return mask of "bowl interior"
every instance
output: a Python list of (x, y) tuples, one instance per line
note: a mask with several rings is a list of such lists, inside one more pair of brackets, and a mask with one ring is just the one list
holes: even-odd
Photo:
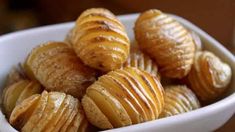
[[(27, 55), (35, 46), (48, 41), (63, 41), (67, 33), (75, 23), (63, 23), (65, 24), (60, 24), (32, 29), (19, 32), (13, 33), (6, 35), (0, 37), (0, 90), (4, 89), (3, 88), (6, 77), (12, 67), (13, 66), (23, 62), (27, 56)], [(235, 71), (235, 59), (233, 55), (227, 50), (218, 42), (203, 31), (188, 21), (177, 16), (172, 15), (176, 19), (184, 25), (189, 29), (197, 33), (201, 38), (203, 42), (203, 49), (205, 49), (213, 52), (232, 67), (233, 76), (231, 82), (229, 86), (230, 90), (226, 96), (233, 94), (234, 97), (235, 85), (235, 77), (234, 79)], [(125, 26), (129, 36), (130, 40), (134, 40), (133, 28), (135, 20), (139, 15), (135, 14), (131, 15), (120, 16), (119, 18)], [(15, 131), (6, 121), (3, 117), (1, 110), (0, 113), (0, 124), (5, 121), (6, 126), (3, 128), (8, 131)]]

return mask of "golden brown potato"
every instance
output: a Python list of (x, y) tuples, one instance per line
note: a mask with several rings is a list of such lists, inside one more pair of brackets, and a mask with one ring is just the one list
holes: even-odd
[(42, 89), (39, 83), (33, 81), (25, 80), (21, 80), (19, 81), (14, 83), (8, 87), (5, 88), (2, 96), (3, 108), (4, 111), (7, 116), (8, 117), (9, 117), (11, 113), (15, 106), (21, 102), (25, 99), (32, 95), (37, 94), (42, 92)]
[(107, 74), (100, 77), (98, 81), (97, 81), (88, 88), (85, 95), (82, 100), (82, 104), (87, 117), (89, 122), (95, 126), (102, 129), (107, 129), (120, 127), (143, 122), (157, 119), (163, 108), (164, 102), (164, 97), (163, 92), (164, 92), (159, 80), (154, 76), (144, 71), (134, 68), (130, 67), (126, 67), (120, 71), (120, 69), (110, 72)]
[(189, 74), (187, 77), (187, 81), (190, 87), (196, 94), (202, 102), (207, 103), (213, 101), (217, 98), (221, 96), (221, 95), (226, 89), (231, 79), (232, 73), (231, 69), (229, 65), (223, 62), (216, 56), (212, 53), (208, 51), (204, 51), (202, 52), (198, 52), (196, 53), (194, 61), (195, 61)]
[(81, 129), (86, 131), (88, 124), (81, 106), (78, 100), (75, 98), (69, 95), (63, 94), (65, 93), (55, 92), (49, 92), (45, 91), (40, 95), (38, 94), (31, 96), (25, 100), (15, 107), (11, 115), (9, 120), (11, 124), (12, 125), (19, 130), (23, 132), (38, 132), (45, 131), (47, 132), (64, 131), (76, 132)]
[(190, 33), (186, 28), (170, 16), (160, 11), (155, 9), (150, 10), (146, 11), (139, 16), (135, 24), (134, 30), (135, 32), (135, 37), (141, 49), (148, 54), (155, 60), (159, 67), (161, 75), (171, 78), (182, 78), (187, 75), (191, 68), (193, 62), (193, 58), (195, 53), (195, 47), (194, 42)]
[(36, 78), (45, 88), (46, 89), (50, 91), (61, 91), (72, 95), (76, 97), (81, 98), (85, 92), (86, 88), (94, 81), (95, 81), (95, 71), (88, 67), (86, 67), (76, 55), (72, 49), (68, 47), (69, 46), (62, 42), (50, 42), (39, 46), (32, 50), (25, 63), (25, 67), (27, 74), (33, 78)]
[(200, 104), (197, 98), (193, 92), (190, 89), (183, 85), (176, 85), (174, 86), (166, 86), (165, 89), (165, 105), (163, 110), (161, 114), (160, 115), (161, 118), (172, 116), (179, 114), (184, 113), (200, 108)]
[(116, 69), (120, 68), (121, 66), (126, 60), (129, 54), (129, 50), (130, 44), (127, 34), (123, 25), (109, 10), (101, 8), (93, 8), (85, 11), (80, 15), (76, 22), (75, 26), (70, 32), (67, 36), (66, 41), (70, 43), (78, 55), (85, 64), (96, 69), (106, 72)]
[(132, 45), (134, 46), (131, 46), (130, 54), (127, 60), (123, 65), (122, 67), (128, 67), (126, 66), (134, 67), (138, 68), (147, 72), (153, 75), (158, 77), (159, 81), (160, 79), (160, 75), (158, 71), (158, 67), (156, 63), (147, 55), (140, 51), (138, 46), (135, 44)]

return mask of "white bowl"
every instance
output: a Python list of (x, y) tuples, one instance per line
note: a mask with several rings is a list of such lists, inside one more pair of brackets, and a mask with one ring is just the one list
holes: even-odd
[[(129, 132), (141, 132), (145, 131), (150, 132), (150, 131), (167, 132), (172, 131), (177, 132), (181, 132), (185, 131), (189, 132), (201, 132), (212, 131), (222, 126), (235, 112), (235, 77), (234, 79), (235, 71), (235, 59), (233, 55), (218, 42), (206, 33), (191, 23), (184, 19), (178, 16), (172, 15), (176, 19), (188, 28), (192, 30), (198, 34), (202, 38), (203, 42), (203, 48), (213, 52), (232, 67), (233, 75), (231, 83), (229, 87), (231, 88), (230, 92), (228, 93), (227, 97), (215, 103), (191, 112), (171, 117), (143, 123), (126, 127), (115, 129), (109, 130), (107, 131), (118, 132), (122, 131)], [(55, 40), (59, 41), (64, 40), (65, 35), (74, 24), (75, 23), (67, 23), (63, 24), (60, 24), (32, 29), (27, 30), (9, 34), (0, 37), (0, 88), (3, 89), (4, 81), (11, 67), (19, 63), (19, 62), (23, 62), (27, 55), (33, 47), (40, 44), (48, 41)], [(132, 41), (134, 39), (133, 30), (133, 26), (138, 14), (131, 15), (126, 15), (117, 17), (125, 24), (129, 36)], [(0, 110), (0, 131), (6, 132), (12, 132), (16, 131), (7, 121)]]

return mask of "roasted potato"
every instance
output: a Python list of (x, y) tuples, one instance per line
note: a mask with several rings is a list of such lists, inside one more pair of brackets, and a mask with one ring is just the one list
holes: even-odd
[(142, 52), (137, 45), (138, 44), (133, 44), (133, 46), (131, 46), (130, 54), (127, 60), (123, 65), (122, 67), (128, 67), (126, 66), (134, 67), (138, 68), (147, 72), (153, 75), (158, 77), (160, 81), (160, 75), (159, 73), (157, 64), (147, 55)]
[(45, 91), (40, 95), (38, 94), (31, 96), (25, 100), (15, 107), (11, 115), (9, 120), (11, 124), (12, 125), (19, 130), (23, 132), (38, 132), (45, 131), (49, 132), (62, 131), (67, 131), (76, 132), (81, 129), (81, 130), (85, 130), (88, 125), (88, 122), (87, 122), (80, 104), (78, 100), (75, 98), (69, 95), (63, 94), (65, 93), (55, 92), (49, 92)]
[(67, 36), (66, 41), (70, 43), (80, 59), (87, 65), (96, 69), (106, 72), (116, 69), (120, 68), (121, 66), (126, 60), (129, 54), (130, 43), (127, 34), (123, 25), (109, 10), (101, 8), (93, 8), (85, 11), (79, 16), (74, 27)]
[(182, 78), (186, 76), (190, 71), (194, 56), (195, 52), (195, 45), (192, 36), (188, 30), (176, 20), (170, 16), (160, 11), (155, 9), (150, 10), (146, 11), (139, 16), (135, 24), (134, 30), (135, 32), (135, 37), (141, 49), (145, 52), (152, 58), (155, 60), (159, 67), (161, 75), (171, 78)]
[(144, 71), (131, 67), (127, 67), (121, 70), (118, 69), (100, 77), (98, 81), (97, 81), (88, 88), (85, 95), (82, 100), (82, 104), (87, 117), (89, 122), (95, 126), (101, 129), (107, 129), (120, 127), (143, 122), (157, 119), (163, 108), (164, 102), (164, 92), (159, 80), (154, 76)]
[(199, 101), (196, 96), (190, 89), (183, 85), (176, 85), (172, 86), (166, 86), (165, 89), (165, 105), (163, 110), (161, 114), (160, 115), (161, 118), (172, 116), (184, 113), (200, 108), (200, 104)]
[(29, 76), (36, 79), (44, 86), (46, 90), (53, 91), (61, 91), (79, 98), (81, 98), (85, 92), (86, 88), (95, 80), (95, 71), (90, 68), (85, 66), (82, 62), (76, 55), (75, 53), (69, 46), (62, 42), (48, 42), (50, 43), (43, 44), (33, 49), (27, 59), (24, 66)]
[(201, 52), (197, 52), (195, 56), (194, 63), (190, 72), (186, 80), (190, 87), (196, 94), (199, 98), (200, 100), (206, 104), (212, 102), (216, 99), (220, 97), (226, 89), (231, 79), (232, 73), (231, 69), (229, 65), (221, 61), (217, 56), (212, 53), (208, 51), (203, 51)]
[(42, 88), (40, 84), (37, 82), (27, 80), (23, 80), (21, 79), (20, 81), (16, 82), (9, 86), (5, 88), (2, 97), (3, 109), (5, 114), (9, 117), (11, 113), (15, 106), (21, 102), (25, 99), (32, 95), (37, 94), (42, 92)]

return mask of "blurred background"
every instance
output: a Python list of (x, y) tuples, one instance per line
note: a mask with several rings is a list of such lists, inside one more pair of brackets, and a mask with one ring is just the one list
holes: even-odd
[[(168, 0), (0, 0), (0, 35), (11, 32), (28, 28), (51, 24), (66, 22), (75, 20), (81, 12), (88, 8), (97, 7), (103, 7), (108, 9), (112, 11), (116, 15), (140, 12), (144, 11), (151, 8), (156, 8), (161, 10), (165, 12), (176, 14), (185, 18), (189, 20), (201, 28), (219, 41), (228, 49), (235, 54), (235, 0)], [(235, 130), (235, 117), (233, 117), (227, 124), (218, 130), (218, 132), (222, 132)]]
[(39, 26), (76, 20), (76, 19), (81, 12), (88, 8), (95, 7), (102, 7), (107, 8), (113, 12), (117, 15), (130, 13), (139, 12), (152, 8), (156, 8), (162, 10), (162, 11), (179, 15), (189, 20), (207, 32), (227, 47), (231, 51), (235, 54), (235, 0), (195, 0), (193, 1), (185, 0), (134, 0), (136, 1), (130, 0), (0, 0), (0, 35), (18, 30)]

